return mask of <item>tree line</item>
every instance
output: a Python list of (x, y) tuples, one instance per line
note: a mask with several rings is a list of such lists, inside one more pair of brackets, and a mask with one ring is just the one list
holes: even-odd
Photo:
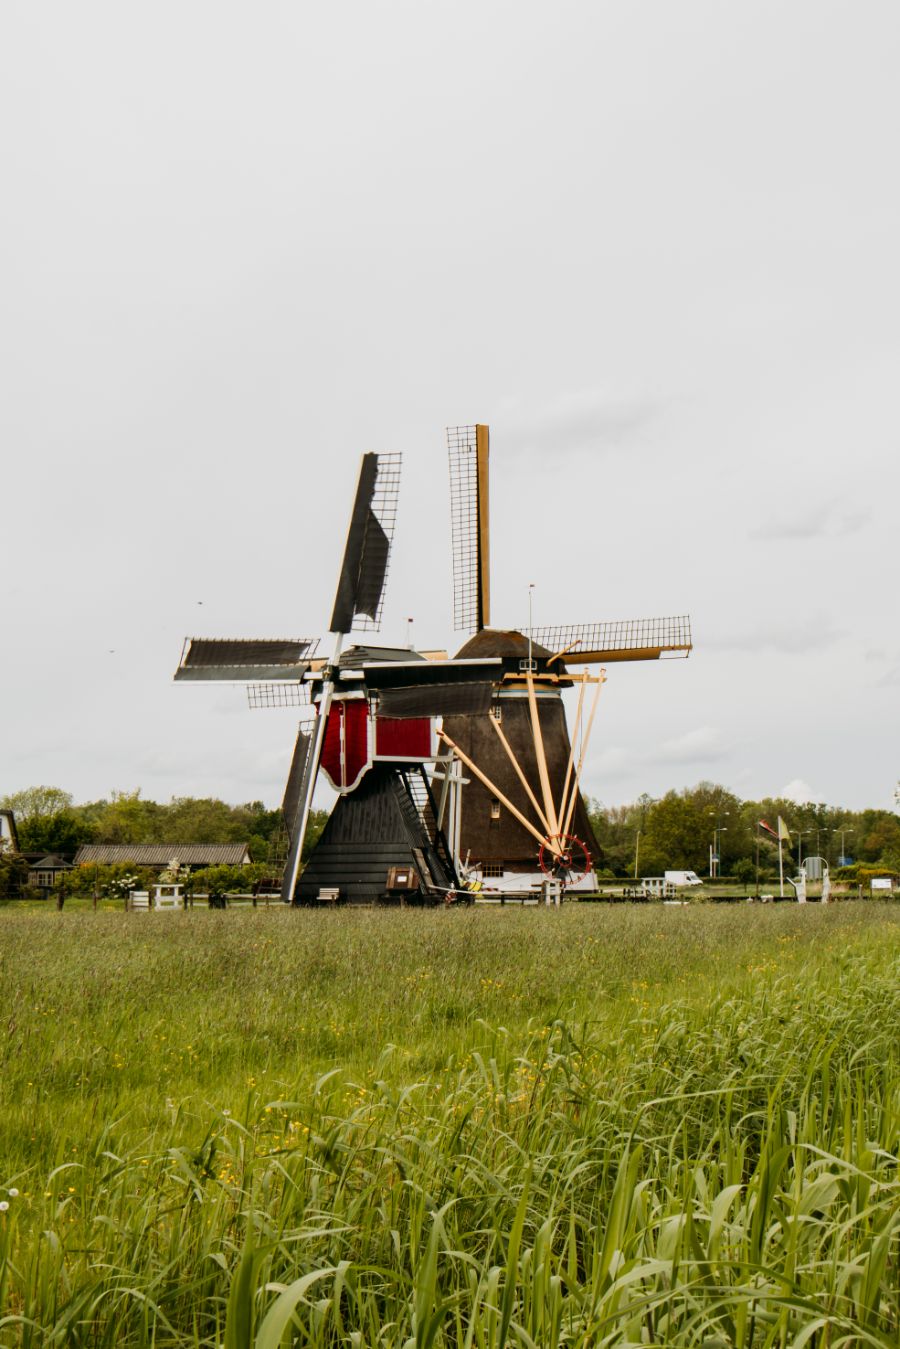
[[(777, 845), (759, 826), (761, 819), (774, 828), (780, 815), (792, 834), (785, 861), (812, 854), (822, 856), (835, 869), (843, 856), (894, 871), (900, 870), (900, 818), (892, 811), (872, 809), (855, 811), (822, 803), (799, 804), (780, 797), (744, 801), (720, 784), (702, 782), (694, 787), (670, 791), (658, 799), (645, 794), (630, 804), (612, 807), (588, 797), (588, 811), (602, 855), (596, 862), (601, 871), (620, 877), (660, 874), (666, 869), (684, 868), (708, 875), (711, 846), (718, 855), (717, 871), (723, 876), (740, 874), (739, 864), (759, 860), (762, 875), (769, 875), (777, 865)], [(70, 858), (81, 844), (93, 843), (248, 843), (252, 861), (265, 865), (284, 847), (282, 813), (257, 801), (233, 805), (215, 798), (176, 797), (164, 804), (144, 798), (140, 791), (118, 791), (103, 799), (76, 805), (71, 793), (57, 787), (39, 786), (12, 793), (0, 799), (0, 807), (14, 810), (23, 853), (57, 853)], [(326, 811), (313, 811), (306, 851), (314, 845), (328, 816)]]
[[(279, 844), (283, 828), (281, 809), (269, 809), (260, 801), (232, 805), (216, 798), (175, 797), (165, 804), (144, 798), (140, 790), (111, 792), (110, 797), (77, 805), (71, 793), (57, 787), (37, 786), (8, 794), (0, 799), (0, 809), (11, 809), (15, 815), (20, 848), (23, 853), (55, 853), (69, 858), (84, 844), (128, 844), (247, 843), (253, 862), (265, 863)], [(312, 811), (308, 836), (310, 843), (316, 840), (328, 815), (325, 811)]]
[(810, 855), (820, 856), (835, 870), (845, 857), (866, 865), (900, 872), (900, 817), (891, 811), (874, 809), (855, 811), (822, 803), (798, 804), (781, 796), (743, 801), (722, 785), (704, 781), (694, 787), (670, 791), (658, 799), (645, 794), (626, 806), (607, 806), (592, 797), (587, 800), (589, 816), (603, 854), (602, 867), (616, 876), (655, 875), (669, 869), (691, 869), (702, 875), (710, 873), (710, 850), (718, 857), (717, 874), (728, 877), (747, 870), (747, 863), (758, 863), (763, 877), (777, 872), (778, 845), (760, 825), (761, 820), (776, 830), (779, 816), (790, 830), (790, 843), (784, 845), (786, 866)]

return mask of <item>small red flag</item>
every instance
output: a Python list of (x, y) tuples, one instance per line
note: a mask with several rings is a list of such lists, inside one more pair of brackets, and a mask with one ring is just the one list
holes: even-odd
[(764, 820), (760, 820), (758, 825), (768, 833), (777, 841), (779, 838), (778, 832), (774, 829)]

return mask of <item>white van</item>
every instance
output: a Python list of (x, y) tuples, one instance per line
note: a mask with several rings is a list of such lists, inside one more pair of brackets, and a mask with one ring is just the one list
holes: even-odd
[(702, 886), (703, 883), (701, 879), (694, 871), (682, 870), (667, 870), (664, 875), (665, 882), (675, 887), (694, 886)]

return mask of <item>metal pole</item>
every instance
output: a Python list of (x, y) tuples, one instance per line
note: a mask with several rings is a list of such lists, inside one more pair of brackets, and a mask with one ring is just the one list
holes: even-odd
[(292, 903), (300, 866), (302, 850), (306, 832), (323, 744), (326, 724), (334, 690), (334, 672), (339, 660), (344, 634), (337, 634), (330, 664), (326, 667), (320, 699), (311, 761), (308, 768), (309, 782), (300, 823), (292, 839), (282, 887), (282, 899), (288, 903)]
[(642, 831), (638, 828), (636, 838), (635, 866), (634, 869), (634, 878), (636, 881), (638, 877), (639, 855), (640, 839)]
[(528, 636), (528, 652), (529, 672), (532, 668), (532, 629), (533, 625), (532, 614), (532, 607), (534, 584), (530, 582), (528, 594), (529, 613)]

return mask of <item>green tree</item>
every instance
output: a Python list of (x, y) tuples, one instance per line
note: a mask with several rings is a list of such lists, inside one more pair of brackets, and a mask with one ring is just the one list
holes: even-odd
[(731, 873), (733, 877), (742, 887), (745, 894), (751, 882), (755, 881), (756, 870), (754, 860), (748, 857), (738, 859), (733, 865), (731, 869)]
[(73, 804), (73, 796), (59, 787), (43, 786), (35, 786), (8, 794), (0, 799), (0, 809), (12, 810), (18, 823), (42, 817), (51, 817), (71, 808)]
[(4, 850), (0, 852), (0, 899), (16, 898), (27, 883), (28, 865), (24, 858), (18, 854), (14, 854)]
[(695, 787), (669, 792), (647, 810), (646, 836), (641, 842), (647, 865), (640, 869), (646, 875), (652, 863), (654, 872), (669, 869), (690, 869), (702, 873), (708, 869), (709, 853), (714, 838), (718, 837), (722, 871), (727, 872), (730, 863), (749, 850), (750, 841), (741, 812), (741, 803), (735, 795), (722, 786), (702, 781)]

